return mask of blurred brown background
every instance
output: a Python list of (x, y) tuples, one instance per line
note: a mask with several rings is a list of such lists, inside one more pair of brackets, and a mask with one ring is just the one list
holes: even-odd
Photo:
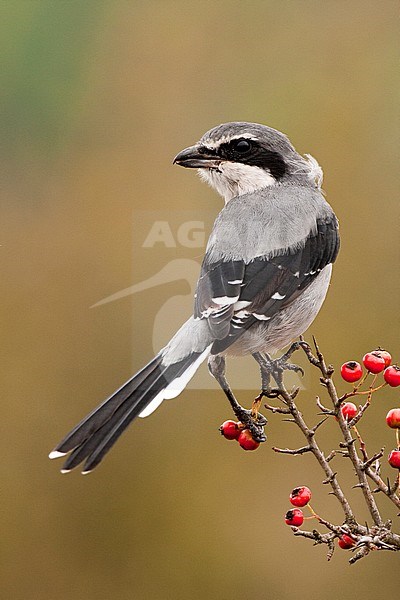
[[(330, 520), (342, 517), (311, 457), (295, 458), (273, 455), (271, 445), (298, 445), (301, 440), (292, 428), (271, 415), (268, 442), (256, 453), (246, 453), (219, 437), (217, 427), (231, 413), (219, 391), (190, 390), (129, 430), (97, 471), (85, 479), (76, 473), (61, 477), (56, 463), (46, 460), (47, 453), (72, 425), (152, 356), (152, 318), (170, 296), (189, 294), (186, 282), (177, 281), (90, 310), (92, 304), (152, 275), (171, 259), (199, 259), (202, 249), (179, 247), (143, 252), (140, 246), (148, 230), (132, 228), (136, 210), (152, 210), (179, 222), (181, 210), (206, 212), (211, 222), (222, 201), (193, 174), (172, 166), (172, 157), (213, 125), (230, 120), (260, 121), (286, 132), (299, 151), (316, 156), (324, 169), (326, 194), (340, 218), (343, 243), (330, 294), (312, 329), (330, 361), (337, 365), (381, 344), (399, 358), (398, 334), (399, 264), (398, 225), (399, 158), (398, 63), (399, 54), (397, 2), (235, 1), (4, 1), (1, 6), (2, 188), (0, 251), (3, 288), (2, 298), (1, 561), (2, 599), (73, 600), (289, 599), (304, 596), (310, 600), (391, 597), (398, 593), (398, 555), (376, 554), (350, 568), (347, 553), (339, 550), (327, 565), (324, 550), (294, 537), (283, 523), (289, 489), (304, 482), (314, 489), (314, 507)], [(374, 403), (361, 427), (373, 450), (394, 444), (383, 420), (388, 408), (398, 405), (399, 394), (390, 390)], [(312, 414), (318, 379), (307, 370), (301, 404), (306, 414)], [(350, 469), (344, 469), (343, 483), (361, 519), (367, 518)], [(332, 422), (320, 434), (326, 449), (338, 442)], [(390, 505), (380, 498), (385, 517), (397, 518)], [(241, 391), (240, 400), (249, 404), (252, 396)]]

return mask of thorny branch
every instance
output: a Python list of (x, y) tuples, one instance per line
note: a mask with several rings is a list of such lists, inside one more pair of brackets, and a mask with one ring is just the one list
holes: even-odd
[[(387, 496), (396, 507), (400, 510), (400, 499), (398, 495), (400, 472), (392, 486), (389, 480), (385, 483), (380, 476), (379, 459), (384, 455), (384, 449), (380, 450), (369, 457), (365, 444), (356, 426), (369, 406), (373, 392), (383, 386), (374, 389), (375, 378), (367, 393), (359, 391), (360, 384), (351, 391), (339, 397), (332, 378), (334, 368), (327, 364), (314, 338), (315, 354), (303, 338), (300, 338), (300, 346), (306, 354), (308, 361), (320, 371), (320, 380), (328, 394), (332, 407), (328, 409), (317, 396), (316, 403), (324, 419), (311, 428), (307, 425), (295, 402), (298, 390), (288, 391), (283, 383), (282, 372), (274, 376), (278, 387), (273, 390), (273, 397), (281, 401), (283, 406), (264, 405), (271, 412), (291, 416), (290, 420), (297, 425), (306, 439), (306, 446), (295, 449), (273, 447), (274, 452), (291, 455), (301, 455), (307, 453), (312, 453), (323, 470), (325, 475), (323, 483), (331, 487), (331, 493), (338, 499), (344, 514), (344, 522), (339, 527), (325, 520), (312, 511), (317, 521), (328, 529), (328, 533), (321, 534), (318, 530), (305, 531), (292, 526), (294, 535), (312, 539), (315, 544), (327, 544), (329, 561), (335, 549), (334, 540), (348, 534), (354, 541), (353, 555), (349, 562), (353, 564), (374, 550), (383, 550), (400, 551), (400, 536), (391, 531), (392, 521), (384, 522), (374, 496), (380, 492)], [(330, 463), (337, 453), (351, 460), (358, 482), (354, 487), (361, 488), (373, 525), (363, 525), (358, 522), (338, 480), (337, 473), (332, 470)], [(335, 416), (341, 431), (342, 439), (338, 449), (333, 450), (326, 456), (319, 446), (315, 438), (316, 430), (331, 416)], [(350, 422), (346, 420), (339, 408), (348, 397), (366, 395), (367, 399)], [(376, 488), (371, 490), (369, 480), (375, 484)]]

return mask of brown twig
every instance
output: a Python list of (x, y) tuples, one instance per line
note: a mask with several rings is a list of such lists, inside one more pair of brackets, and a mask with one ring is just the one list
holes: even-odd
[(307, 426), (301, 413), (298, 409), (291, 395), (286, 389), (281, 378), (277, 381), (280, 390), (280, 394), (289, 410), (295, 422), (301, 430), (308, 442), (307, 446), (316, 458), (323, 470), (332, 488), (334, 494), (340, 503), (344, 512), (346, 522), (356, 522), (350, 506), (338, 482), (336, 475), (331, 468), (323, 452), (319, 447), (315, 439), (315, 431)]
[[(367, 477), (362, 467), (362, 462), (359, 457), (347, 422), (339, 409), (336, 416), (346, 445), (349, 453), (349, 457), (355, 469), (368, 509), (375, 524), (379, 526), (383, 524), (380, 514), (371, 490), (369, 486)], [(341, 403), (332, 380), (333, 368), (326, 365), (324, 358), (318, 347), (316, 340), (314, 340), (318, 360), (313, 362), (320, 370), (324, 383), (334, 407), (339, 407)], [(305, 345), (303, 342), (302, 346), (308, 357), (312, 350), (305, 351)]]
[(296, 449), (290, 449), (286, 448), (284, 449), (276, 447), (272, 447), (272, 450), (277, 453), (287, 454), (294, 455), (301, 455), (311, 451), (312, 450), (310, 446), (306, 446)]

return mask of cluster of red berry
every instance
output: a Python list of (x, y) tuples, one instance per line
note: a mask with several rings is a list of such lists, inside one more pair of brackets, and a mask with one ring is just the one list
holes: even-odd
[(293, 489), (289, 497), (290, 503), (297, 508), (295, 508), (288, 511), (285, 516), (285, 521), (287, 525), (299, 527), (303, 524), (304, 518), (303, 510), (299, 509), (308, 505), (311, 499), (311, 491), (308, 487), (304, 486), (300, 486)]
[[(303, 524), (305, 518), (302, 510), (300, 509), (306, 506), (310, 509), (312, 516), (307, 518), (315, 518), (320, 521), (320, 518), (311, 507), (309, 503), (311, 499), (311, 490), (306, 486), (301, 486), (293, 489), (289, 497), (291, 504), (297, 508), (295, 508), (288, 511), (285, 516), (285, 523), (290, 526), (299, 527)], [(338, 540), (339, 547), (343, 549), (349, 549), (355, 545), (355, 540), (348, 535), (343, 533)]]
[(231, 440), (237, 440), (240, 446), (245, 450), (256, 450), (260, 445), (260, 443), (254, 440), (249, 429), (247, 429), (243, 423), (230, 420), (227, 420), (221, 425), (219, 429), (221, 433), (226, 439)]
[[(382, 372), (386, 383), (392, 387), (400, 386), (400, 367), (397, 365), (391, 365), (392, 358), (389, 352), (388, 352), (379, 348), (364, 355), (362, 362), (368, 373), (376, 375)], [(347, 382), (354, 383), (360, 380), (363, 376), (363, 370), (360, 364), (356, 361), (348, 361), (341, 366), (341, 377)]]
[[(400, 367), (396, 365), (391, 365), (392, 358), (390, 353), (380, 348), (368, 353), (363, 357), (362, 362), (367, 371), (365, 376), (362, 367), (357, 361), (349, 361), (343, 364), (341, 368), (341, 374), (343, 379), (350, 383), (354, 383), (360, 380), (364, 375), (364, 379), (370, 373), (374, 374), (375, 378), (379, 373), (383, 372), (385, 383), (392, 387), (396, 387), (400, 386)], [(394, 468), (400, 469), (400, 447), (399, 440), (400, 418), (400, 408), (390, 409), (386, 417), (386, 421), (389, 427), (396, 429), (396, 433), (397, 449), (391, 451), (388, 457), (389, 464)], [(351, 402), (346, 402), (341, 407), (341, 411), (346, 421), (350, 421), (355, 417), (358, 412), (356, 405)]]

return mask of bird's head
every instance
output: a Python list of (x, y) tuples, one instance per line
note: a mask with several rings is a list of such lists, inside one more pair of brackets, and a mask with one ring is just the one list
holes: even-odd
[(187, 168), (197, 168), (202, 179), (211, 185), (227, 201), (236, 196), (254, 192), (260, 189), (280, 184), (298, 183), (320, 187), (322, 182), (322, 171), (316, 160), (309, 155), (302, 156), (298, 154), (287, 137), (277, 130), (260, 124), (244, 122), (232, 122), (217, 126), (204, 134), (198, 143), (181, 151), (174, 159), (174, 163)]

